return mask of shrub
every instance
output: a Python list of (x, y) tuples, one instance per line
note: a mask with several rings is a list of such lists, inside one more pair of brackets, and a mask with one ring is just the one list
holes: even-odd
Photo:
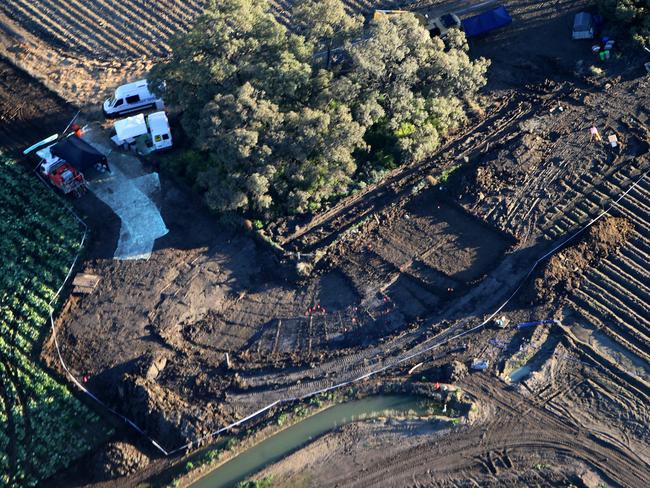
[(650, 3), (645, 0), (598, 0), (597, 4), (600, 10), (607, 19), (611, 19), (622, 27), (624, 32), (629, 32), (634, 40), (642, 45), (646, 45), (650, 44)]

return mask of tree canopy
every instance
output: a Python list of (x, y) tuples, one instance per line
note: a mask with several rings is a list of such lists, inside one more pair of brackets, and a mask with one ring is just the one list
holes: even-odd
[(623, 25), (631, 33), (635, 40), (643, 45), (650, 45), (650, 1), (646, 0), (598, 0), (599, 6), (608, 19), (613, 19)]
[[(219, 212), (244, 212), (266, 218), (279, 213), (299, 213), (316, 210), (327, 200), (346, 193), (370, 174), (407, 161), (417, 161), (432, 155), (444, 134), (465, 120), (465, 106), (484, 84), (488, 60), (470, 60), (464, 34), (454, 29), (445, 41), (431, 37), (411, 13), (375, 21), (362, 33), (362, 19), (347, 13), (340, 0), (302, 0), (293, 10), (294, 24), (289, 30), (271, 14), (267, 0), (213, 0), (189, 32), (173, 41), (171, 58), (156, 66), (150, 76), (154, 86), (165, 81), (165, 102), (182, 112), (181, 122), (195, 149), (177, 160), (177, 166), (205, 196), (208, 206)], [(328, 63), (317, 63), (315, 53), (327, 52)], [(344, 54), (337, 62), (329, 63), (331, 50)]]

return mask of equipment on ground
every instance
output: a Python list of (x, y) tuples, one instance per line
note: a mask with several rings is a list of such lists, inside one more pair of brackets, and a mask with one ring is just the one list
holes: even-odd
[(477, 371), (481, 371), (486, 370), (489, 366), (489, 361), (487, 360), (482, 360), (474, 358), (471, 364), (471, 369)]
[(512, 18), (504, 6), (500, 6), (462, 20), (461, 24), (467, 38), (471, 38), (480, 36), (496, 29), (504, 27), (512, 22)]
[(531, 327), (535, 327), (540, 325), (555, 324), (561, 324), (561, 320), (551, 319), (547, 319), (543, 320), (540, 320), (528, 322), (519, 323), (517, 326), (517, 329), (521, 329)]
[(152, 152), (169, 148), (172, 146), (172, 140), (171, 133), (167, 117), (164, 111), (160, 111), (145, 116), (141, 114), (123, 119), (115, 122), (113, 134), (111, 140), (117, 145), (127, 149), (131, 148), (141, 155), (146, 155)]
[(500, 329), (504, 329), (508, 326), (509, 322), (509, 318), (508, 320), (506, 316), (502, 316), (494, 320), (493, 323), (495, 327)]
[(585, 12), (580, 12), (575, 15), (574, 20), (572, 35), (572, 40), (589, 39), (593, 39), (595, 35), (595, 26), (594, 19), (591, 13)]
[(103, 112), (106, 117), (117, 117), (128, 113), (132, 113), (154, 108), (161, 111), (164, 107), (164, 101), (152, 93), (149, 88), (147, 80), (140, 80), (135, 82), (119, 86), (116, 90), (114, 95), (103, 103)]

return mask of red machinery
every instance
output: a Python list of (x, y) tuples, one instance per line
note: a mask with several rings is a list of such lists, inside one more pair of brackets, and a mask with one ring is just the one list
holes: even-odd
[(83, 174), (78, 171), (74, 166), (63, 160), (59, 160), (58, 162), (50, 166), (46, 171), (45, 164), (41, 164), (41, 173), (48, 178), (51, 184), (62, 191), (65, 194), (72, 193), (79, 196), (85, 192), (85, 180)]
[(23, 152), (26, 154), (40, 147), (35, 153), (42, 159), (38, 169), (42, 176), (46, 177), (50, 183), (65, 194), (72, 193), (77, 196), (83, 194), (86, 189), (85, 179), (83, 173), (88, 169), (94, 167), (109, 169), (106, 156), (84, 140), (76, 135), (70, 135), (59, 140), (56, 134), (35, 144)]

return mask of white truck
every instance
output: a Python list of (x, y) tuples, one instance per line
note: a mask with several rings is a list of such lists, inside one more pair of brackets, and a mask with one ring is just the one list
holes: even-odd
[(148, 115), (140, 114), (116, 121), (114, 125), (114, 133), (111, 138), (115, 144), (126, 149), (133, 149), (137, 153), (141, 155), (146, 155), (152, 152), (169, 148), (172, 146), (172, 137), (167, 117), (164, 111), (159, 111)]
[(163, 100), (152, 93), (149, 88), (147, 80), (140, 80), (135, 82), (119, 86), (115, 91), (113, 96), (105, 101), (102, 106), (103, 112), (106, 117), (117, 117), (128, 113), (132, 113), (154, 108), (161, 111), (164, 107)]

